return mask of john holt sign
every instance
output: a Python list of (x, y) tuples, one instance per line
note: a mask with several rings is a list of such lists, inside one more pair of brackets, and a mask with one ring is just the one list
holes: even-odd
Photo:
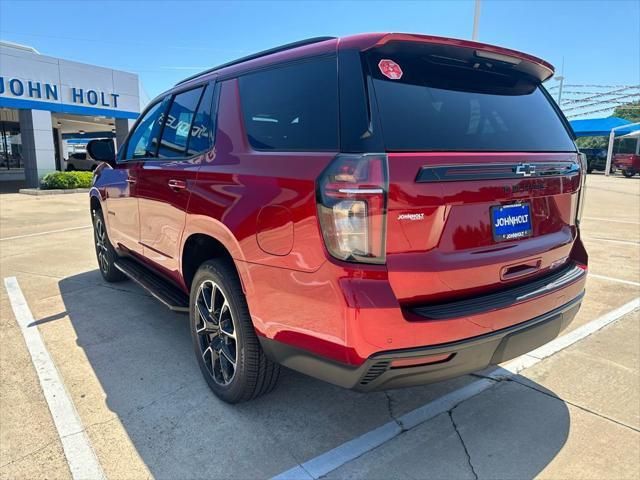
[(119, 94), (112, 92), (107, 92), (96, 89), (88, 89), (71, 87), (66, 91), (68, 98), (61, 98), (61, 92), (56, 84), (27, 80), (26, 81), (18, 78), (6, 78), (0, 75), (0, 96), (11, 96), (15, 98), (26, 98), (38, 100), (60, 101), (64, 103), (114, 108), (118, 108), (118, 100)]

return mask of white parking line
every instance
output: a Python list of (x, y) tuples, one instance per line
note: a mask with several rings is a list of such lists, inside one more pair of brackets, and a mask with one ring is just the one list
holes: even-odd
[(22, 235), (8, 237), (0, 238), (0, 241), (5, 241), (31, 237), (40, 236), (58, 233), (71, 231), (83, 229), (92, 228), (92, 225), (87, 225), (83, 226), (61, 229), (48, 231)]
[(610, 281), (618, 283), (630, 285), (635, 286), (640, 286), (640, 282), (637, 282), (626, 280), (616, 278), (597, 274), (589, 273), (588, 275), (591, 277), (598, 279)]
[(92, 447), (74, 405), (67, 392), (61, 377), (54, 364), (36, 326), (28, 326), (35, 321), (15, 276), (3, 279), (13, 311), (19, 325), (36, 371), (46, 400), (64, 450), (71, 474), (74, 480), (89, 480), (105, 478), (104, 473)]
[[(605, 314), (598, 318), (567, 333), (527, 354), (534, 357), (539, 361), (553, 354), (558, 352), (583, 339), (610, 324), (615, 322), (624, 316), (640, 308), (640, 297), (639, 297), (618, 308)], [(509, 369), (508, 363), (504, 368)]]
[(611, 239), (600, 237), (583, 237), (583, 240), (591, 241), (606, 242), (619, 244), (632, 245), (640, 246), (640, 242), (634, 241), (630, 241)]
[(517, 358), (493, 370), (484, 378), (472, 382), (402, 416), (358, 437), (276, 476), (271, 480), (316, 480), (345, 464), (380, 446), (404, 432), (421, 424), (442, 413), (449, 411), (458, 404), (469, 399), (496, 384), (497, 380), (513, 376), (524, 369), (532, 366), (549, 356), (583, 339), (607, 325), (615, 322), (627, 314), (640, 308), (640, 297), (570, 332), (527, 354)]
[(584, 216), (586, 217), (582, 217), (583, 219), (599, 221), (603, 221), (616, 223), (631, 224), (640, 225), (640, 222), (635, 221), (621, 220), (606, 218), (592, 217), (588, 217)]

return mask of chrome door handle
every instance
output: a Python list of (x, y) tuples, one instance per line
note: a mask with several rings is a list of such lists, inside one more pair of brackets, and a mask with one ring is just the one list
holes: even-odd
[(176, 180), (172, 179), (168, 181), (168, 185), (172, 190), (177, 191), (183, 190), (186, 189), (186, 182), (181, 180)]
[(127, 183), (131, 184), (135, 184), (137, 181), (137, 179), (132, 177), (127, 177), (126, 180)]

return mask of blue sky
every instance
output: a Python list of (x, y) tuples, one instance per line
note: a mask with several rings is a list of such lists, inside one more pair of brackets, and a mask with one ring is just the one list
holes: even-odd
[[(43, 54), (131, 71), (139, 74), (145, 89), (152, 98), (182, 78), (211, 66), (263, 49), (304, 38), (323, 35), (342, 36), (361, 32), (388, 31), (423, 33), (469, 39), (472, 32), (474, 1), (470, 0), (395, 2), (293, 2), (186, 2), (111, 2), (103, 1), (63, 2), (0, 1), (0, 38), (33, 46)], [(500, 1), (482, 0), (478, 40), (521, 50), (541, 57), (553, 63), (559, 72), (564, 56), (566, 82), (573, 84), (640, 84), (640, 2), (636, 0), (584, 1)]]

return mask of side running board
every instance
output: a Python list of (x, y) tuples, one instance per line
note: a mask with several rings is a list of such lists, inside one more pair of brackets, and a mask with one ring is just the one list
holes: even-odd
[(189, 297), (178, 288), (148, 268), (136, 261), (128, 258), (119, 258), (114, 263), (115, 267), (128, 277), (150, 293), (154, 297), (163, 303), (171, 310), (176, 312), (189, 313)]

